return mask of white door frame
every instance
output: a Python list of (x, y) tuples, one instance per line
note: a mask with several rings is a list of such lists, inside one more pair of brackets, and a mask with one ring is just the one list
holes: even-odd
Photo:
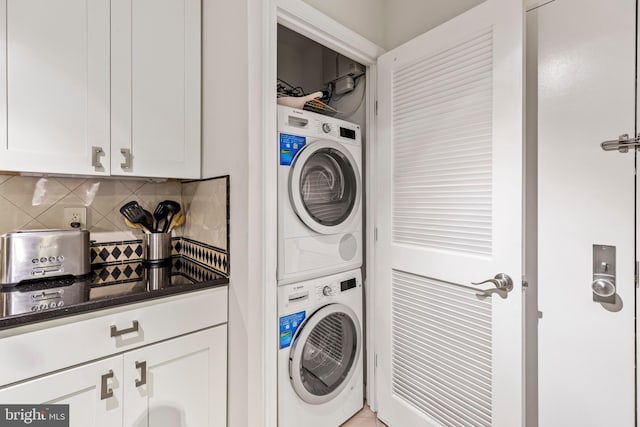
[[(376, 82), (376, 61), (385, 50), (300, 0), (269, 0), (262, 24), (267, 36), (263, 38), (262, 76), (263, 146), (263, 187), (265, 191), (263, 198), (263, 242), (264, 264), (263, 279), (264, 305), (263, 309), (264, 331), (264, 405), (265, 411), (264, 426), (277, 426), (277, 369), (278, 346), (276, 338), (277, 324), (277, 286), (276, 277), (277, 255), (277, 197), (278, 153), (275, 141), (277, 133), (276, 83), (277, 75), (277, 24), (280, 24), (368, 67), (367, 80)], [(367, 108), (366, 125), (367, 139), (365, 160), (366, 228), (366, 306), (373, 307), (373, 275), (374, 225), (373, 208), (374, 204), (373, 179), (375, 128), (375, 84), (368, 84), (366, 98)], [(366, 360), (367, 372), (366, 397), (373, 410), (376, 406), (373, 351), (368, 351)], [(371, 313), (367, 311), (366, 318), (367, 330), (365, 335), (368, 349), (374, 349), (374, 322)]]

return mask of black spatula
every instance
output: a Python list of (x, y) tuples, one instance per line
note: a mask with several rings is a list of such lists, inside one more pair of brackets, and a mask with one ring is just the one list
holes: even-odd
[(133, 224), (140, 224), (145, 230), (149, 232), (153, 232), (153, 217), (151, 213), (142, 208), (136, 201), (132, 201), (127, 203), (120, 208), (120, 213), (128, 220)]

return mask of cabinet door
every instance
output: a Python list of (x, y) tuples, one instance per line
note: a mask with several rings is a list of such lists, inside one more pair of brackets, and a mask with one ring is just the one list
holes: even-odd
[[(110, 112), (109, 39), (109, 0), (0, 0), (0, 102), (0, 170), (35, 172), (86, 174), (109, 174), (109, 168)], [(104, 167), (92, 167), (92, 146), (101, 147), (104, 153), (99, 158)]]
[(147, 427), (226, 426), (226, 353), (227, 333), (226, 324), (129, 352), (124, 354), (124, 399), (126, 403), (124, 414), (124, 425), (134, 427)]
[[(122, 425), (122, 356), (117, 356), (96, 362), (83, 365), (9, 387), (0, 390), (0, 403), (5, 404), (69, 404), (69, 418), (71, 427), (114, 427)], [(102, 396), (102, 387), (103, 381), (114, 394), (110, 397)]]
[[(112, 174), (153, 177), (200, 178), (200, 116), (201, 0), (112, 0), (112, 162)], [(128, 162), (121, 150), (130, 150), (131, 156)]]

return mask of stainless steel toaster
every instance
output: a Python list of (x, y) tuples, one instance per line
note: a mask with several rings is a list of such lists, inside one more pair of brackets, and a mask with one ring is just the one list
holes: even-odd
[(90, 247), (89, 232), (85, 230), (50, 230), (29, 230), (9, 232), (0, 236), (0, 286), (12, 286), (24, 281), (42, 279), (61, 276), (81, 276), (91, 272), (89, 256)]

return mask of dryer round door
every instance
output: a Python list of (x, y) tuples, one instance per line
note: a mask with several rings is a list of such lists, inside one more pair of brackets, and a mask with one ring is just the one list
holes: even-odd
[(345, 305), (335, 303), (323, 307), (310, 316), (297, 332), (290, 351), (289, 372), (292, 385), (298, 396), (306, 402), (312, 404), (321, 404), (329, 401), (336, 397), (348, 384), (356, 369), (358, 358), (361, 352), (362, 340), (359, 322), (354, 311)]
[(291, 202), (298, 217), (311, 229), (321, 234), (334, 234), (343, 231), (354, 219), (358, 213), (361, 196), (361, 184), (360, 175), (355, 160), (349, 151), (339, 143), (331, 141), (316, 141), (302, 149), (295, 158), (289, 176), (289, 189)]

